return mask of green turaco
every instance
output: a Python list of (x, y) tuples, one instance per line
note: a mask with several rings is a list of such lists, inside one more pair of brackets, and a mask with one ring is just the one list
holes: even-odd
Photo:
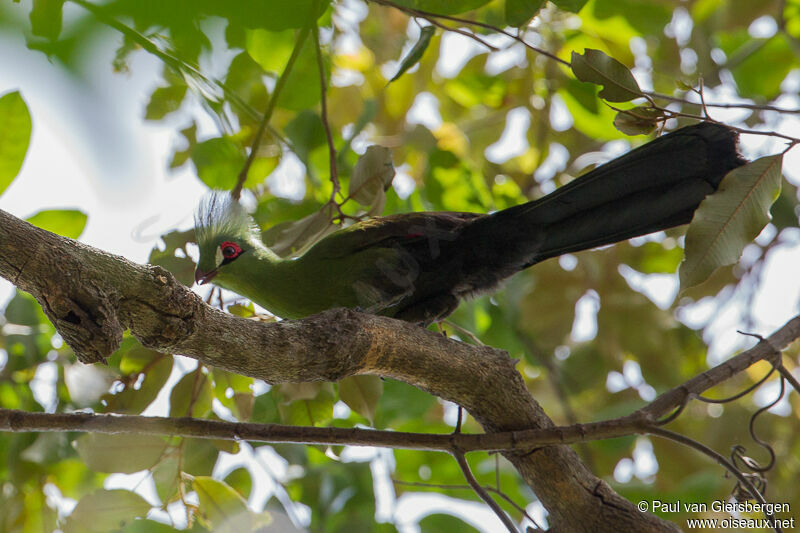
[(213, 191), (201, 204), (196, 215), (196, 234), (200, 252), (195, 278), (198, 284), (210, 282), (243, 295), (282, 318), (299, 318), (336, 307), (347, 307), (427, 325), (452, 313), (463, 298), (494, 289), (504, 279), (547, 258), (600, 246), (688, 223), (704, 197), (715, 191), (723, 177), (732, 169), (744, 163), (736, 150), (736, 134), (722, 125), (702, 122), (660, 137), (594, 169), (542, 198), (491, 214), (452, 212), (421, 212), (378, 217), (353, 224), (318, 241), (300, 257), (282, 259), (261, 242), (260, 231), (243, 207), (226, 193)]

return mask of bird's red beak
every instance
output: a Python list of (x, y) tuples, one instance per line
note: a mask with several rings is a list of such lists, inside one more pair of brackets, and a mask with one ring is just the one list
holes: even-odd
[(199, 285), (203, 285), (203, 284), (211, 281), (215, 277), (217, 273), (217, 269), (211, 270), (213, 271), (206, 272), (198, 268), (195, 271), (195, 282)]

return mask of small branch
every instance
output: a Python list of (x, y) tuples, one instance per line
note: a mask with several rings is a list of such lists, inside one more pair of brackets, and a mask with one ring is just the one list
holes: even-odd
[(258, 113), (226, 85), (218, 80), (207, 78), (198, 68), (175, 56), (161, 49), (147, 37), (134, 29), (106, 15), (103, 11), (103, 7), (96, 5), (84, 0), (68, 0), (82, 7), (91, 13), (101, 22), (118, 31), (139, 45), (146, 51), (160, 59), (163, 63), (179, 73), (187, 73), (208, 86), (219, 88), (229, 100), (253, 117), (257, 117)]
[[(697, 441), (685, 436), (665, 429), (657, 426), (651, 426), (648, 431), (652, 434), (679, 443), (696, 450), (713, 459), (727, 470), (747, 489), (751, 496), (764, 506), (767, 504), (766, 500), (745, 475), (729, 461), (723, 456), (712, 449)], [(775, 524), (775, 518), (771, 512), (765, 511), (766, 518)], [(774, 528), (776, 532), (782, 532), (781, 528), (776, 525)]]
[[(533, 51), (549, 58), (567, 67), (571, 66), (569, 62), (562, 59), (556, 55), (547, 51), (534, 46), (528, 43), (521, 37), (496, 26), (489, 24), (448, 15), (439, 14), (407, 7), (399, 5), (389, 0), (369, 0), (377, 4), (391, 7), (410, 15), (422, 18), (444, 29), (451, 31), (456, 31), (455, 29), (446, 27), (440, 23), (434, 22), (436, 19), (447, 20), (453, 22), (490, 30), (506, 36), (522, 44)], [(467, 36), (477, 40), (491, 49), (495, 48), (473, 35)], [(457, 32), (464, 34), (461, 30)]]
[(300, 30), (291, 55), (286, 65), (278, 79), (268, 102), (267, 107), (262, 117), (255, 137), (246, 161), (238, 176), (237, 183), (231, 192), (231, 196), (234, 200), (238, 200), (247, 177), (248, 172), (255, 158), (267, 127), (277, 103), (279, 97), (308, 36), (310, 29), (308, 25)]
[(779, 372), (783, 377), (794, 389), (798, 393), (800, 393), (800, 383), (788, 369), (782, 364), (777, 367)]
[[(762, 104), (732, 103), (721, 103), (706, 102), (705, 107), (735, 109), (748, 109), (756, 111), (771, 111), (788, 114), (800, 114), (800, 109), (788, 109), (770, 105)], [(656, 99), (666, 100), (672, 102), (688, 105), (700, 105), (700, 103), (691, 101), (684, 98), (664, 94), (651, 91), (643, 91), (644, 94)]]
[[(468, 485), (442, 484), (405, 481), (392, 478), (394, 484), (411, 487), (435, 490), (466, 490), (473, 491), (472, 487)], [(517, 510), (522, 515), (539, 529), (544, 529), (523, 507), (519, 505), (505, 493), (494, 487), (483, 485), (484, 490), (496, 494)]]
[(324, 67), (319, 37), (319, 29), (316, 23), (312, 27), (312, 32), (320, 81), (321, 117), (326, 137), (329, 154), (329, 167), (330, 177), (333, 187), (330, 198), (330, 202), (338, 207), (340, 206), (336, 201), (336, 196), (340, 191), (341, 187), (338, 177), (338, 173), (336, 161), (336, 151), (328, 118), (327, 105), (327, 90), (326, 75)]
[(518, 529), (510, 518), (499, 505), (480, 484), (474, 476), (462, 451), (453, 451), (452, 454), (458, 463), (468, 483), (478, 495), (493, 511), (507, 528), (510, 533), (518, 533)]
[(789, 321), (767, 338), (748, 350), (670, 390), (660, 395), (651, 403), (636, 412), (653, 421), (665, 415), (682, 406), (687, 398), (691, 398), (723, 382), (757, 362), (761, 360), (774, 358), (791, 343), (800, 337), (800, 316), (796, 316)]

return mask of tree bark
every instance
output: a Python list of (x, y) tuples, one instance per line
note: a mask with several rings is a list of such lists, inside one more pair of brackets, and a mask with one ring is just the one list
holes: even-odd
[[(265, 323), (239, 318), (211, 308), (164, 269), (147, 265), (143, 266), (40, 229), (0, 210), (0, 275), (34, 297), (82, 363), (102, 362), (118, 348), (126, 328), (146, 347), (165, 353), (177, 353), (195, 358), (202, 363), (274, 383), (320, 381), (336, 381), (354, 374), (374, 374), (401, 380), (464, 407), (481, 424), (487, 433), (553, 427), (553, 423), (529, 393), (513, 362), (504, 351), (458, 342), (402, 321), (337, 308), (302, 320)], [(553, 530), (569, 532), (594, 531), (680, 531), (675, 525), (648, 513), (643, 513), (589, 471), (569, 446), (559, 445), (504, 453), (547, 509)]]

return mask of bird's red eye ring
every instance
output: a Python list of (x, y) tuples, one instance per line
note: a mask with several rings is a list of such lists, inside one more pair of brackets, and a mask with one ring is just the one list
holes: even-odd
[(223, 257), (230, 260), (235, 258), (242, 253), (241, 247), (237, 244), (233, 242), (226, 241), (220, 244), (220, 248), (222, 252)]

